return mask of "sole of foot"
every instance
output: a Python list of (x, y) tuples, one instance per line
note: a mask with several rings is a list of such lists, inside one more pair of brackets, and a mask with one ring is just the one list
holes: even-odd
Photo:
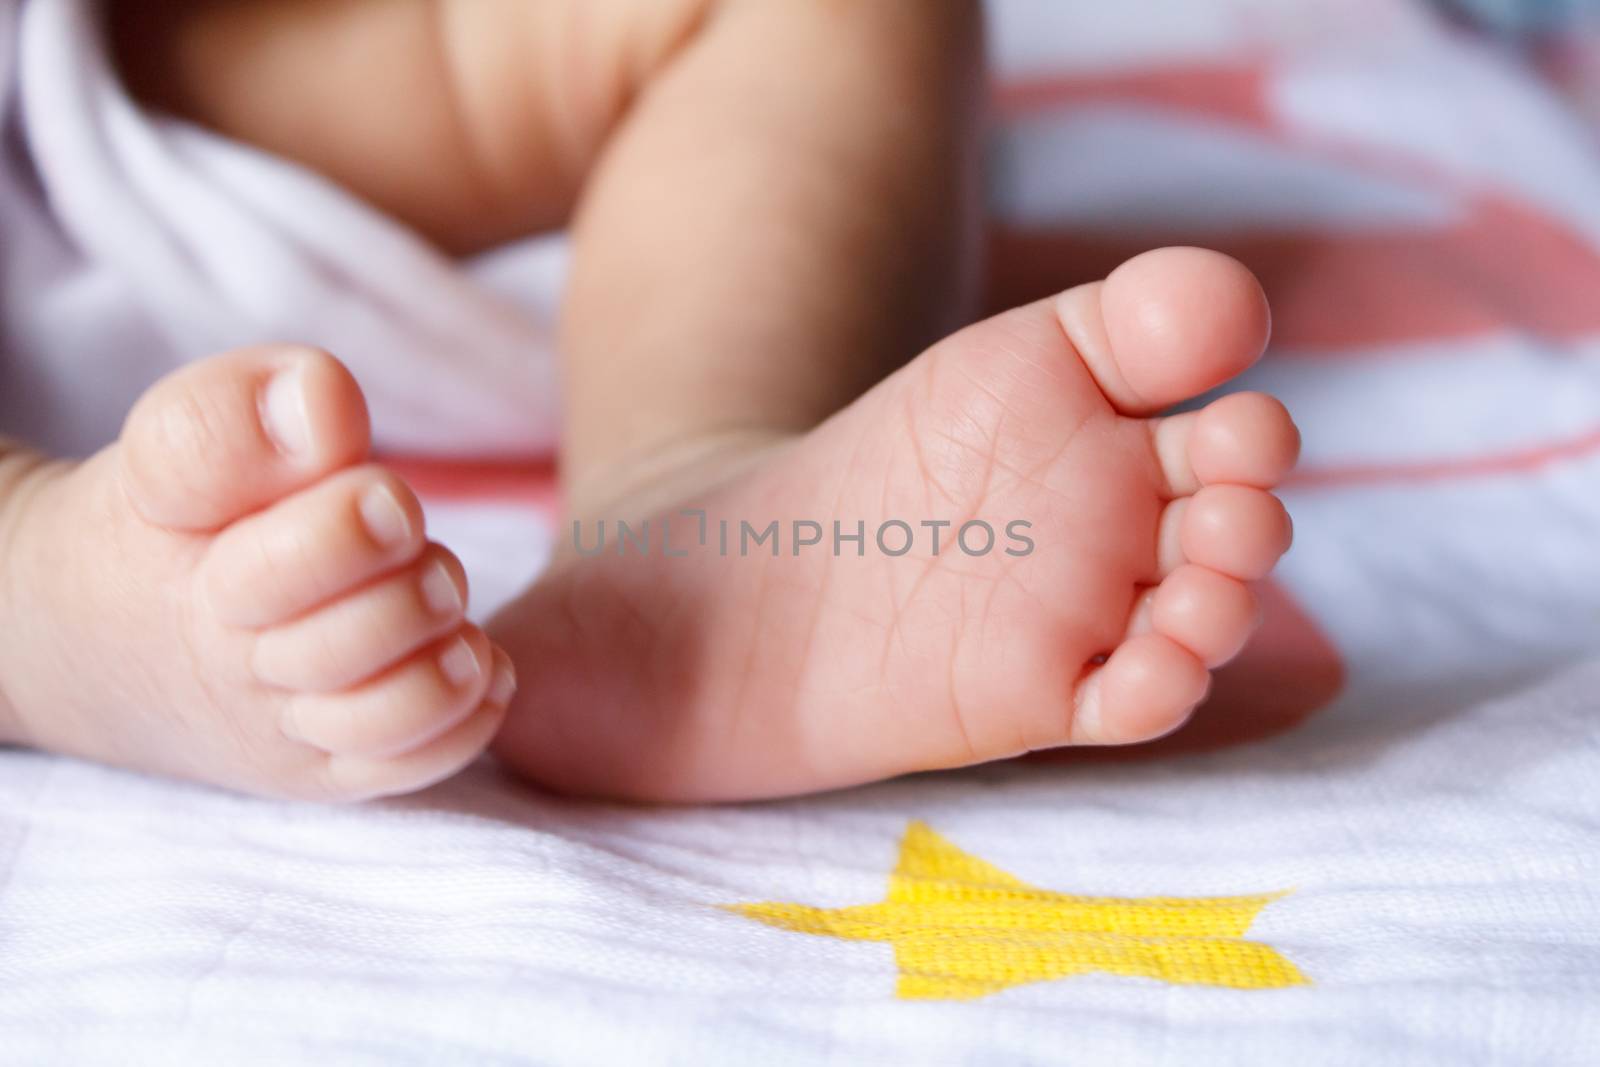
[[(983, 321), (942, 341), (810, 434), (737, 459), (734, 477), (722, 457), (698, 476), (703, 487), (672, 508), (583, 518), (578, 531), (592, 552), (600, 520), (653, 523), (654, 547), (614, 539), (600, 554), (566, 560), (490, 623), (524, 680), (494, 751), (513, 767), (557, 791), (665, 801), (732, 800), (810, 792), (919, 771), (962, 766), (1057, 746), (1133, 744), (1179, 727), (1207, 695), (1211, 670), (1240, 652), (1258, 620), (1251, 582), (1266, 575), (1291, 542), (1290, 519), (1271, 491), (1296, 462), (1300, 438), (1284, 406), (1264, 394), (1231, 394), (1197, 411), (1166, 413), (1235, 377), (1259, 358), (1270, 332), (1267, 305), (1257, 281), (1236, 261), (1200, 249), (1165, 249), (1134, 258), (1105, 279)], [(779, 538), (748, 543), (775, 520)]]

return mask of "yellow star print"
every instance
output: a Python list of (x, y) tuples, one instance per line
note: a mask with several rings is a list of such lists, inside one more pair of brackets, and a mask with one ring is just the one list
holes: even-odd
[(1241, 939), (1261, 910), (1284, 893), (1204, 898), (1102, 898), (1070, 895), (1030, 886), (1014, 876), (957, 848), (920, 821), (908, 825), (884, 901), (832, 910), (778, 902), (731, 905), (729, 910), (782, 929), (842, 939), (892, 942), (899, 973), (896, 995), (908, 999), (972, 999), (1022, 984), (1094, 972), (1147, 977), (1173, 983), (1260, 989), (1310, 984), (1294, 964), (1268, 945)]

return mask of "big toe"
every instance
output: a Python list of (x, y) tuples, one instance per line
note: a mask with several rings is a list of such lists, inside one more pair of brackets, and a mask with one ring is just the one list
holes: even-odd
[(121, 437), (122, 474), (131, 502), (145, 520), (171, 529), (206, 530), (218, 528), (364, 457), (370, 443), (367, 409), (355, 380), (337, 359), (319, 350), (296, 346), (262, 346), (235, 351), (188, 366), (163, 379), (143, 395), (127, 418)]
[(1119, 266), (1105, 281), (1068, 290), (1057, 299), (1057, 314), (1108, 399), (1125, 415), (1151, 414), (1208, 391), (1241, 373), (1261, 357), (1270, 332), (1270, 315), (1262, 287), (1248, 269), (1227, 255), (1199, 248), (1164, 248), (1142, 254)]

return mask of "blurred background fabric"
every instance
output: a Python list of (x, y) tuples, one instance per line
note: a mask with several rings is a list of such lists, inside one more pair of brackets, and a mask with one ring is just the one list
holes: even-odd
[(1600, 4), (1592, 0), (1440, 0), (1446, 8), (1461, 15), (1477, 26), (1502, 33), (1552, 35), (1582, 29), (1600, 22)]

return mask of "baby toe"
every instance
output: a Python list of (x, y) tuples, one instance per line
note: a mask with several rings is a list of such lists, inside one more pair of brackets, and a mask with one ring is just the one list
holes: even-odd
[(147, 521), (172, 529), (213, 530), (361, 458), (369, 446), (368, 418), (362, 394), (348, 371), (326, 352), (297, 346), (261, 346), (214, 357), (180, 369), (148, 390), (130, 412), (121, 435), (119, 454), (123, 481), (135, 510)]
[(1244, 583), (1197, 565), (1184, 565), (1166, 578), (1156, 590), (1149, 609), (1151, 628), (1187, 649), (1208, 667), (1214, 668), (1230, 660), (1240, 652), (1259, 623), (1259, 610), (1252, 592)]
[(1054, 300), (1059, 321), (1107, 398), (1124, 415), (1150, 414), (1203, 393), (1242, 372), (1260, 357), (1270, 331), (1270, 315), (1259, 283), (1242, 264), (1222, 254), (1199, 248), (1164, 248), (1140, 254), (1117, 268), (1103, 283), (1071, 289)]
[(290, 699), (284, 712), (283, 729), (288, 736), (333, 754), (385, 758), (411, 750), (440, 736), (472, 713), (491, 686), (495, 652), (485, 634), (470, 623), (448, 637), (419, 652), (384, 673), (352, 689), (333, 694), (301, 693)]
[(1194, 494), (1205, 484), (1235, 484), (1269, 489), (1283, 481), (1299, 458), (1300, 436), (1286, 408), (1276, 399), (1263, 393), (1233, 393), (1201, 409), (1148, 421), (1152, 447), (1159, 466), (1165, 496), (1170, 500)]
[(416, 563), (296, 620), (259, 634), (252, 659), (256, 676), (266, 684), (292, 689), (325, 692), (343, 689), (372, 676), (425, 645), (459, 627), (467, 602), (467, 579), (459, 560), (441, 546), (431, 544)]
[(212, 542), (200, 571), (201, 589), (210, 608), (221, 622), (239, 627), (262, 627), (286, 621), (416, 558), (425, 545), (423, 512), (415, 495), (398, 476), (380, 467), (366, 466), (343, 471), (221, 531)]
[(1240, 486), (1224, 485), (1203, 487), (1181, 510), (1179, 537), (1183, 559), (1240, 580), (1257, 580), (1267, 575), (1292, 542), (1292, 523), (1282, 504), (1273, 495), (1262, 490)]
[(453, 776), (483, 753), (504, 722), (516, 682), (509, 659), (503, 651), (495, 650), (494, 680), (486, 696), (467, 717), (423, 745), (391, 758), (334, 754), (327, 762), (325, 776), (328, 792), (338, 799), (357, 800), (411, 793)]
[(1268, 489), (1282, 482), (1298, 460), (1301, 442), (1299, 433), (1287, 409), (1275, 398), (1262, 393), (1244, 392), (1221, 398), (1193, 415), (1193, 426), (1188, 448), (1190, 466), (1199, 482), (1205, 485), (1230, 484)]
[(1071, 744), (1128, 744), (1155, 739), (1179, 727), (1209, 692), (1210, 676), (1203, 663), (1190, 651), (1161, 633), (1149, 633), (1128, 639), (1113, 652), (1105, 664), (1091, 671), (1079, 685), (1070, 735)]

